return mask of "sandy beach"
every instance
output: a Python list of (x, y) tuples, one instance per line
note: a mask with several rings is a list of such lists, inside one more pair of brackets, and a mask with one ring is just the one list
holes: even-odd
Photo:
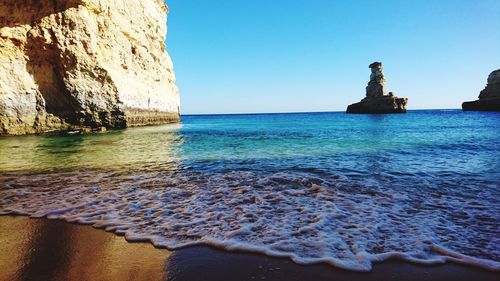
[(206, 247), (193, 247), (175, 251), (156, 249), (148, 243), (129, 243), (122, 237), (91, 227), (44, 219), (32, 219), (24, 217), (0, 216), (0, 280), (10, 281), (25, 280), (167, 280), (183, 281), (208, 280), (349, 280), (436, 280), (498, 280), (499, 274), (474, 268), (451, 264), (432, 266), (420, 266), (397, 261), (387, 262), (375, 265), (371, 273), (358, 273), (341, 270), (324, 265), (300, 266), (288, 260), (238, 252), (231, 253)]

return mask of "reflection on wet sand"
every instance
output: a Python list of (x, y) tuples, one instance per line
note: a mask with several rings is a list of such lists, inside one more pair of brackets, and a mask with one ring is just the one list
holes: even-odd
[(252, 281), (256, 280), (297, 281), (311, 280), (320, 281), (378, 281), (382, 280), (427, 281), (440, 281), (444, 280), (465, 281), (475, 280), (488, 281), (498, 280), (498, 273), (452, 264), (436, 266), (421, 266), (398, 261), (386, 262), (376, 265), (371, 273), (363, 273), (341, 270), (325, 265), (300, 266), (287, 259), (282, 259), (241, 252), (227, 252), (202, 246), (188, 248), (172, 252), (165, 250), (156, 249), (147, 243), (129, 243), (122, 237), (90, 227), (43, 219), (31, 219), (24, 217), (0, 216), (0, 281), (121, 281), (125, 280), (152, 281), (156, 280), (183, 281)]
[(121, 237), (87, 227), (74, 225), (61, 221), (35, 220), (29, 220), (23, 217), (3, 218), (0, 230), (0, 280), (10, 281), (33, 280), (159, 280), (165, 279), (165, 262), (172, 252), (156, 249), (150, 245), (128, 243)]

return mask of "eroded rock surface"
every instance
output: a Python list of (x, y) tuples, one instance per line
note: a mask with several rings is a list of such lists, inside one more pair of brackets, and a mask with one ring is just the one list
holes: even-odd
[(385, 95), (386, 94), (386, 90), (385, 77), (383, 73), (383, 70), (382, 63), (378, 62), (373, 62), (369, 67), (371, 70), (370, 80), (367, 87), (366, 88), (366, 97), (371, 98), (381, 97)]
[(347, 109), (347, 113), (381, 114), (386, 113), (405, 113), (408, 100), (407, 98), (398, 98), (391, 92), (386, 95), (386, 81), (383, 72), (382, 62), (374, 62), (369, 67), (371, 70), (370, 80), (366, 89), (366, 97), (360, 102), (350, 105)]
[(489, 75), (486, 88), (480, 92), (479, 100), (468, 102), (462, 103), (463, 110), (470, 111), (500, 111), (500, 69), (494, 71)]
[(172, 62), (166, 50), (165, 40), (167, 32), (166, 23), (168, 9), (162, 0), (56, 0), (48, 1), (28, 0), (0, 1), (0, 134), (18, 134), (39, 133), (52, 130), (99, 129), (177, 122), (179, 118), (179, 94), (176, 86)]

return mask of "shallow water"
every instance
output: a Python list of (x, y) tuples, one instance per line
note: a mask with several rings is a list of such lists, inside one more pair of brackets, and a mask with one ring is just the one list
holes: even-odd
[(500, 271), (500, 114), (453, 111), (412, 111), (405, 115), (348, 115), (341, 113), (193, 116), (185, 116), (181, 125), (137, 128), (97, 135), (75, 136), (66, 135), (0, 138), (0, 214), (27, 214), (38, 217), (60, 218), (94, 225), (125, 234), (129, 240), (151, 240), (155, 245), (172, 249), (195, 244), (209, 244), (228, 249), (240, 249), (278, 256), (287, 256), (300, 263), (324, 262), (347, 269), (362, 271), (370, 270), (373, 262), (396, 258), (422, 263), (460, 262)]

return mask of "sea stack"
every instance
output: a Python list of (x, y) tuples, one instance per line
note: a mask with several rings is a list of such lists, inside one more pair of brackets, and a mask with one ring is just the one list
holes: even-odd
[(15, 0), (17, 1), (0, 1), (0, 134), (15, 135), (67, 130), (90, 131), (174, 122), (179, 122), (179, 96), (171, 59), (166, 51), (167, 17), (168, 9), (163, 0), (55, 0), (49, 1)]
[(405, 98), (398, 98), (391, 92), (386, 95), (386, 81), (383, 72), (382, 62), (375, 62), (369, 65), (371, 72), (370, 80), (366, 89), (366, 97), (360, 102), (348, 106), (347, 113), (370, 114), (402, 113), (406, 113), (406, 105), (409, 99)]
[(487, 82), (486, 88), (480, 92), (479, 100), (468, 102), (464, 102), (462, 106), (463, 110), (468, 111), (500, 111), (500, 69), (499, 69), (492, 72), (489, 76)]

